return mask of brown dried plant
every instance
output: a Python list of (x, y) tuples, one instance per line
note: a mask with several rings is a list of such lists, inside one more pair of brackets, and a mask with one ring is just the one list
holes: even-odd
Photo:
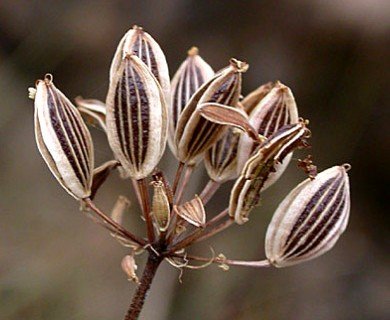
[[(105, 103), (96, 100), (76, 98), (76, 106), (54, 85), (52, 76), (48, 74), (36, 83), (36, 88), (29, 88), (30, 96), (35, 102), (35, 133), (38, 149), (52, 173), (64, 189), (82, 204), (82, 211), (95, 222), (102, 226), (131, 251), (122, 259), (122, 269), (137, 286), (125, 319), (136, 319), (141, 312), (146, 296), (160, 263), (165, 260), (180, 269), (194, 267), (190, 261), (204, 262), (204, 266), (214, 263), (225, 269), (231, 266), (267, 267), (271, 265), (283, 267), (309, 260), (322, 254), (332, 248), (347, 225), (350, 208), (348, 165), (335, 166), (318, 174), (310, 156), (297, 163), (310, 176), (290, 192), (277, 209), (268, 228), (265, 241), (266, 260), (248, 261), (228, 259), (222, 254), (209, 258), (191, 255), (188, 250), (190, 246), (211, 237), (233, 225), (247, 223), (249, 215), (260, 202), (261, 192), (278, 180), (290, 161), (294, 150), (308, 147), (306, 140), (309, 136), (308, 121), (299, 117), (295, 100), (290, 89), (279, 81), (265, 84), (242, 98), (241, 90), (242, 76), (250, 65), (233, 57), (226, 67), (216, 72), (200, 57), (197, 48), (191, 48), (186, 58), (170, 82), (166, 59), (158, 43), (140, 27), (134, 26), (122, 38), (115, 53), (110, 70), (109, 87)], [(117, 169), (122, 179), (130, 179), (143, 214), (146, 237), (139, 235), (141, 230), (129, 230), (122, 222), (123, 213), (130, 203), (123, 195), (119, 197), (111, 214), (104, 213), (93, 201), (97, 191), (111, 172)], [(93, 143), (86, 122), (100, 126), (106, 133), (114, 158), (98, 167), (94, 165)], [(189, 201), (182, 202), (183, 194), (195, 168), (203, 160), (210, 179), (203, 190)], [(207, 212), (206, 205), (221, 185), (230, 180), (235, 180), (226, 209), (214, 215)], [(164, 153), (167, 141), (172, 152), (178, 161), (178, 169), (171, 188), (168, 177), (157, 167)], [(135, 254), (147, 253), (148, 258), (141, 277), (137, 276)]]

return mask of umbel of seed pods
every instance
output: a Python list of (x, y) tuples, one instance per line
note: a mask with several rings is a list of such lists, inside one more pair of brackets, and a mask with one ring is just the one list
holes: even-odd
[[(83, 210), (97, 222), (101, 224), (123, 243), (137, 250), (152, 250), (177, 266), (188, 260), (206, 261), (206, 258), (189, 256), (183, 249), (223, 230), (229, 225), (246, 223), (253, 209), (260, 205), (261, 192), (278, 180), (290, 161), (294, 150), (308, 147), (306, 140), (309, 136), (308, 121), (299, 118), (296, 103), (291, 90), (285, 85), (279, 82), (265, 84), (242, 98), (242, 75), (248, 68), (248, 64), (232, 57), (227, 66), (216, 73), (200, 56), (197, 48), (192, 47), (170, 83), (167, 63), (163, 52), (155, 40), (140, 27), (135, 26), (124, 35), (118, 46), (110, 68), (108, 93), (105, 103), (91, 99), (76, 98), (77, 107), (55, 86), (51, 74), (37, 81), (35, 89), (30, 88), (30, 97), (35, 100), (35, 136), (39, 151), (56, 179), (69, 194), (83, 203)], [(310, 177), (290, 192), (277, 209), (267, 230), (265, 242), (266, 261), (248, 261), (230, 260), (221, 255), (209, 261), (226, 265), (264, 266), (272, 264), (278, 267), (288, 266), (317, 257), (332, 248), (347, 225), (350, 208), (348, 165), (336, 166), (317, 174), (310, 156), (298, 163)], [(117, 168), (122, 178), (131, 180), (142, 210), (146, 226), (147, 238), (134, 234), (139, 230), (128, 230), (122, 223), (122, 215), (128, 204), (127, 198), (120, 197), (111, 215), (105, 214), (92, 201), (108, 174)], [(85, 121), (105, 130), (114, 159), (94, 168), (93, 143)], [(192, 170), (203, 160), (210, 179), (202, 193), (185, 202), (180, 199)], [(206, 214), (205, 206), (220, 185), (229, 180), (234, 180), (227, 209), (216, 215)], [(180, 166), (172, 189), (163, 172), (157, 168), (165, 150), (167, 141)], [(123, 259), (122, 266), (130, 278), (138, 281), (133, 253)], [(181, 185), (179, 180), (184, 167), (186, 172)], [(149, 186), (154, 194), (149, 198)]]

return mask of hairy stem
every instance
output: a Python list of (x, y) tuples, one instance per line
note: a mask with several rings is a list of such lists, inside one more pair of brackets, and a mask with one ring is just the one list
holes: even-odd
[(140, 283), (136, 290), (134, 294), (129, 308), (125, 317), (125, 320), (133, 320), (138, 319), (143, 307), (145, 300), (147, 294), (151, 286), (154, 277), (160, 264), (163, 259), (161, 256), (156, 255), (153, 251), (149, 251), (149, 255), (141, 278)]

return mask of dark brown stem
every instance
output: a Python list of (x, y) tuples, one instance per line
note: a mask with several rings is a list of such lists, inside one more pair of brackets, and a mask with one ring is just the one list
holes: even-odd
[(84, 203), (90, 208), (106, 223), (114, 229), (117, 233), (130, 240), (138, 244), (143, 247), (148, 243), (143, 239), (131, 233), (124, 228), (109, 217), (102, 211), (97, 207), (91, 199), (87, 198), (83, 199)]
[(149, 251), (149, 255), (140, 282), (139, 286), (137, 287), (132, 299), (130, 306), (124, 320), (133, 320), (138, 319), (144, 304), (147, 293), (151, 286), (154, 277), (160, 264), (163, 259), (161, 256), (157, 256), (153, 251)]
[(147, 229), (147, 234), (150, 244), (154, 244), (154, 235), (152, 218), (150, 214), (149, 193), (148, 192), (146, 183), (146, 179), (140, 179), (142, 180), (137, 180), (139, 190), (142, 202), (142, 209)]

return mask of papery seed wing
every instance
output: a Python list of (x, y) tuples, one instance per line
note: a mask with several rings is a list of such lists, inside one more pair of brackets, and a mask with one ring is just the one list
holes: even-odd
[(197, 227), (203, 227), (206, 221), (206, 215), (202, 201), (196, 194), (195, 198), (178, 206), (174, 207), (177, 214), (179, 216), (191, 224)]
[(92, 125), (97, 125), (106, 132), (106, 126), (105, 122), (106, 114), (106, 107), (104, 103), (98, 100), (94, 99), (84, 99), (81, 97), (76, 97), (75, 99), (76, 105), (79, 111), (82, 115), (86, 122)]

